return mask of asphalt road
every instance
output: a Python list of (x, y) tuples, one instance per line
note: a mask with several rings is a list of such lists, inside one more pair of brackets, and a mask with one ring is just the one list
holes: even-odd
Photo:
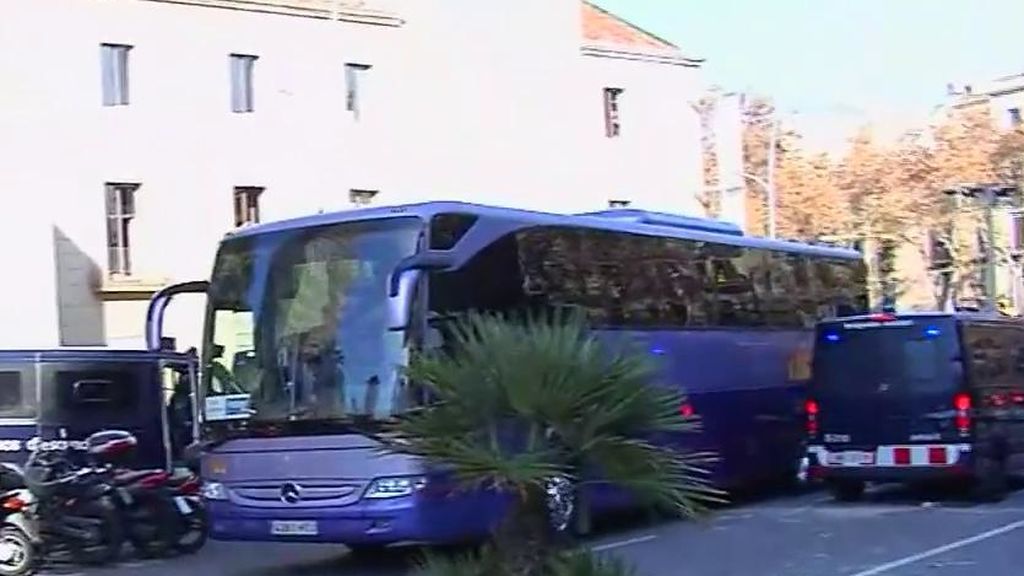
[[(967, 504), (950, 495), (913, 493), (904, 490), (882, 488), (870, 493), (865, 502), (839, 505), (822, 493), (780, 496), (724, 508), (706, 522), (673, 522), (657, 524), (619, 523), (588, 543), (595, 549), (624, 557), (636, 565), (638, 576), (964, 576), (982, 574), (989, 576), (1017, 576), (1024, 573), (1024, 490), (1001, 503), (989, 505)], [(212, 543), (195, 557), (148, 562), (125, 562), (115, 568), (84, 572), (73, 569), (47, 570), (47, 574), (178, 576), (186, 573), (234, 576), (402, 576), (408, 572), (409, 555), (398, 553), (370, 560), (348, 558), (342, 546)]]

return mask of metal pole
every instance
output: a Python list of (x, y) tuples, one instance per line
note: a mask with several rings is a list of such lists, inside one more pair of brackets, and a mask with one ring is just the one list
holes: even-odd
[(986, 188), (983, 197), (984, 204), (983, 208), (984, 212), (985, 230), (986, 237), (984, 279), (987, 307), (989, 311), (993, 311), (997, 308), (996, 299), (996, 263), (994, 243), (995, 236), (994, 213), (993, 207), (996, 200), (995, 193), (992, 189)]
[(776, 212), (776, 194), (774, 178), (775, 174), (777, 135), (779, 123), (777, 118), (773, 118), (769, 140), (767, 163), (767, 178), (766, 195), (768, 227), (768, 234), (769, 238), (776, 238), (777, 233)]

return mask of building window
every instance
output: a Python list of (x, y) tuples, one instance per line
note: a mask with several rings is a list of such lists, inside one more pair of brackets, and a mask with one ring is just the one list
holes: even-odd
[(624, 89), (618, 88), (604, 88), (604, 113), (605, 117), (606, 137), (613, 138), (620, 136), (621, 132), (619, 102)]
[(246, 186), (244, 187), (235, 187), (234, 192), (234, 216), (235, 226), (237, 227), (249, 224), (255, 224), (260, 222), (259, 200), (264, 190), (262, 187), (256, 187)]
[(351, 63), (345, 63), (345, 70), (346, 92), (346, 110), (352, 113), (354, 118), (358, 121), (360, 114), (360, 83), (366, 72), (371, 69), (370, 65)]
[(1024, 213), (1013, 213), (1011, 217), (1011, 234), (1012, 244), (1011, 249), (1016, 253), (1024, 252)]
[(951, 233), (943, 234), (935, 230), (929, 230), (926, 237), (928, 256), (928, 262), (929, 266), (932, 270), (943, 271), (948, 271), (953, 264), (952, 254), (948, 239)]
[(127, 45), (113, 44), (101, 44), (102, 102), (104, 106), (121, 106), (128, 105), (129, 101), (128, 76), (128, 63), (129, 53), (132, 47)]
[(254, 86), (253, 79), (255, 62), (259, 57), (250, 55), (232, 54), (230, 58), (231, 88), (231, 99), (232, 111), (236, 113), (249, 113), (254, 111)]
[(350, 202), (353, 206), (360, 207), (369, 206), (372, 202), (374, 198), (378, 195), (378, 191), (372, 190), (367, 190), (351, 189), (349, 195)]
[(1021, 110), (1017, 107), (1008, 109), (1009, 120), (1011, 127), (1015, 128), (1020, 126), (1022, 122)]
[(613, 199), (608, 201), (608, 206), (613, 209), (620, 208), (628, 208), (631, 204), (631, 200)]
[(105, 192), (107, 224), (108, 268), (109, 275), (117, 275), (126, 276), (131, 274), (130, 235), (130, 224), (135, 214), (135, 194), (139, 188), (139, 184), (121, 183), (107, 183)]

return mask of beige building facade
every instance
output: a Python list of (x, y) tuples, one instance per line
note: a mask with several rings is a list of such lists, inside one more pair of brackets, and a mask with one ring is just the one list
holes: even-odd
[[(699, 118), (691, 105), (702, 92), (700, 60), (590, 3), (572, 0), (7, 0), (0, 23), (0, 200), (0, 263), (7, 274), (0, 286), (0, 347), (49, 347), (61, 345), (141, 346), (145, 305), (152, 292), (171, 282), (208, 277), (218, 240), (234, 226), (362, 205), (449, 199), (566, 212), (600, 209), (612, 203), (696, 215), (701, 181)], [(185, 343), (197, 343), (204, 303), (198, 298), (177, 303), (168, 313), (169, 331)]]

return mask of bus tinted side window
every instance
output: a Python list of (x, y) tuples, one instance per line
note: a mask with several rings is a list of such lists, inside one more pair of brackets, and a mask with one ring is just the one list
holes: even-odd
[(476, 222), (477, 216), (471, 214), (455, 213), (443, 213), (432, 216), (430, 223), (430, 248), (436, 250), (451, 250)]
[(724, 245), (708, 245), (706, 249), (711, 263), (712, 275), (710, 289), (712, 293), (711, 298), (716, 306), (717, 325), (728, 327), (748, 327), (765, 325), (765, 317), (763, 307), (766, 294), (767, 264), (762, 251)]
[(37, 400), (33, 377), (25, 371), (19, 370), (0, 370), (0, 419), (7, 418), (35, 418), (37, 410)]
[(1024, 392), (1017, 363), (1022, 342), (1020, 329), (1014, 327), (975, 323), (964, 323), (963, 334), (966, 360), (973, 385), (979, 390), (982, 404), (992, 404), (993, 396), (1004, 401), (1011, 399), (1014, 392)]
[(477, 253), (459, 270), (431, 274), (429, 281), (429, 307), (432, 312), (443, 314), (461, 313), (473, 310), (485, 312), (503, 312), (520, 308), (526, 303), (523, 288), (523, 279), (519, 269), (518, 247), (514, 236), (510, 235), (498, 240)]
[(711, 302), (705, 291), (707, 283), (707, 264), (700, 243), (615, 233), (596, 230), (553, 227), (531, 229), (519, 233), (520, 257), (527, 294), (548, 307), (568, 307), (580, 309), (596, 327), (668, 327), (708, 325), (712, 318)]
[(765, 265), (763, 273), (759, 274), (762, 307), (767, 325), (779, 328), (812, 328), (817, 318), (817, 306), (808, 268), (809, 263), (806, 256), (784, 252), (764, 251)]
[(834, 315), (836, 309), (864, 311), (856, 303), (856, 293), (864, 289), (850, 285), (857, 281), (857, 262), (827, 261), (795, 254), (685, 240), (567, 227), (535, 227), (501, 238), (477, 254), (461, 270), (431, 275), (430, 310), (441, 313), (474, 310), (506, 312), (527, 307), (535, 309), (574, 308), (582, 311), (595, 327), (655, 328), (660, 327), (797, 328), (811, 327), (818, 318)]
[(813, 268), (817, 296), (819, 304), (819, 318), (827, 318), (865, 313), (869, 310), (865, 264), (860, 260), (819, 259), (814, 261)]

